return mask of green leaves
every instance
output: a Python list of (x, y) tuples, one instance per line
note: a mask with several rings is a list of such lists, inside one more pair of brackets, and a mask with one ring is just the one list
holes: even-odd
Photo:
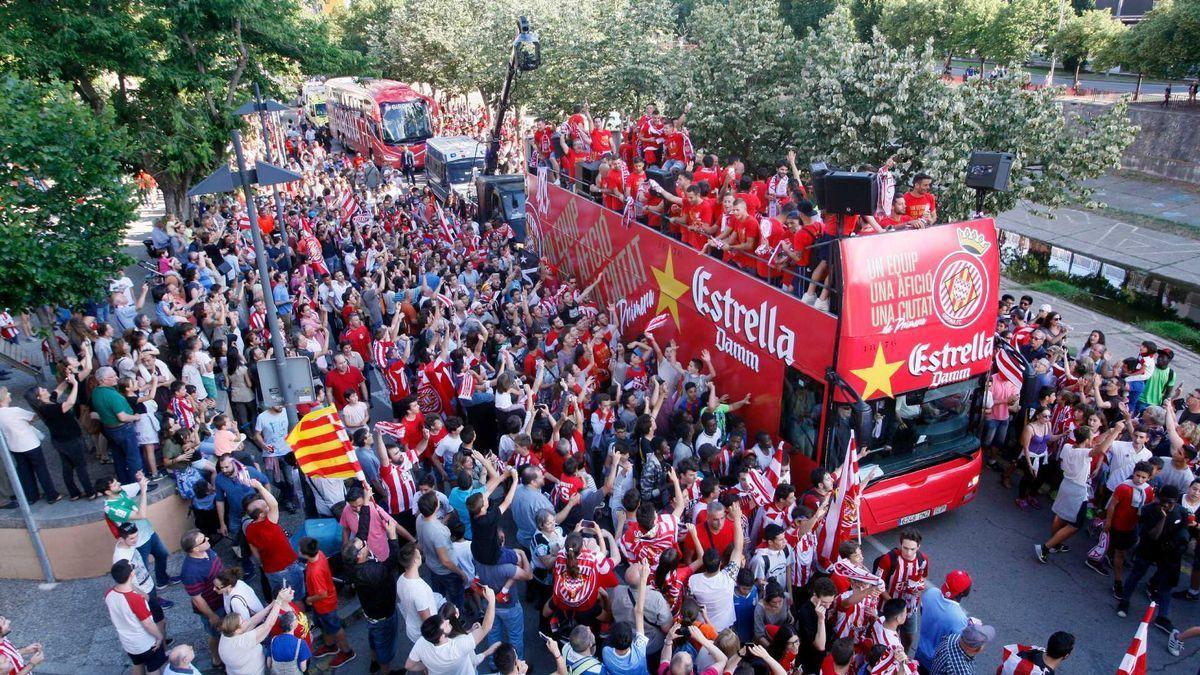
[(131, 260), (121, 252), (125, 234), (136, 213), (131, 186), (122, 181), (123, 169), (117, 161), (128, 139), (115, 128), (111, 113), (93, 114), (63, 83), (40, 84), (10, 76), (0, 79), (0, 109), (7, 111), (0, 119), (0, 179), (0, 306), (21, 309), (43, 305), (74, 305), (94, 297)]

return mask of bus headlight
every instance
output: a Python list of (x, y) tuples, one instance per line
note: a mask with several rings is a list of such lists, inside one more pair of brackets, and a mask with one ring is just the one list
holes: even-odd
[(980, 479), (980, 475), (975, 475), (977, 476), (972, 477), (968, 483), (967, 488), (968, 491), (974, 490), (978, 486)]

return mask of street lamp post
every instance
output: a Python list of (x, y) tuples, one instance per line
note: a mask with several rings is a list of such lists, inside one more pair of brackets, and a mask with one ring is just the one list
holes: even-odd
[[(265, 113), (286, 111), (288, 107), (272, 99), (262, 100), (259, 84), (254, 82), (254, 100), (239, 107), (234, 113), (240, 116), (245, 116), (256, 113), (259, 119), (266, 163), (273, 163), (271, 148), (272, 143), (269, 137)], [(272, 188), (276, 214), (277, 226), (283, 228), (284, 219), (283, 206), (279, 191), (278, 184), (273, 184)]]
[(258, 163), (254, 169), (247, 171), (240, 132), (235, 129), (232, 133), (232, 142), (237, 164), (237, 173), (232, 172), (228, 166), (223, 166), (187, 192), (189, 196), (233, 191), (239, 187), (243, 190), (254, 248), (256, 264), (262, 286), (268, 326), (280, 389), (284, 400), (290, 427), (294, 427), (298, 421), (295, 392), (289, 385), (286, 373), (286, 349), (270, 284), (270, 273), (263, 240), (257, 222), (257, 214), (252, 185), (276, 185), (301, 179), (300, 175), (265, 162)]

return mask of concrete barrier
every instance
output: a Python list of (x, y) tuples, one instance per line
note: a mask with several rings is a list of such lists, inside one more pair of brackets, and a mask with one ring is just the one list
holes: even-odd
[[(1130, 123), (1139, 126), (1141, 130), (1122, 158), (1122, 167), (1154, 176), (1200, 185), (1200, 110), (1192, 109), (1187, 111), (1160, 107), (1156, 104), (1134, 104), (1129, 107)], [(1074, 113), (1089, 117), (1103, 112), (1108, 106), (1097, 103), (1064, 101), (1064, 110), (1069, 114)], [(1177, 101), (1172, 104), (1178, 108), (1187, 105), (1185, 101)]]

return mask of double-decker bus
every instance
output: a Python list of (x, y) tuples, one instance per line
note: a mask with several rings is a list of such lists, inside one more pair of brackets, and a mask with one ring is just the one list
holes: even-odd
[(957, 508), (975, 497), (981, 470), (979, 435), (987, 376), (992, 365), (997, 311), (999, 262), (995, 224), (989, 219), (835, 240), (830, 253), (837, 257), (835, 313), (817, 310), (789, 292), (642, 224), (623, 225), (621, 216), (584, 196), (527, 174), (527, 241), (564, 275), (576, 275), (585, 285), (604, 273), (597, 291), (605, 305), (614, 304), (624, 338), (640, 335), (651, 319), (666, 314), (666, 324), (653, 332), (662, 346), (674, 339), (682, 361), (708, 349), (718, 376), (718, 391), (734, 402), (749, 394), (750, 404), (736, 413), (746, 421), (749, 434), (764, 430), (789, 444), (792, 481), (803, 489), (817, 465), (834, 471), (842, 465), (852, 428), (856, 433), (864, 491), (860, 509), (862, 530), (874, 534)]
[(329, 80), (325, 82), (331, 136), (353, 151), (369, 158), (379, 165), (390, 164), (399, 168), (402, 154), (408, 148), (415, 154), (417, 168), (423, 167), (425, 158), (425, 143), (433, 134), (437, 109), (434, 100), (399, 82), (381, 79), (343, 77)]

